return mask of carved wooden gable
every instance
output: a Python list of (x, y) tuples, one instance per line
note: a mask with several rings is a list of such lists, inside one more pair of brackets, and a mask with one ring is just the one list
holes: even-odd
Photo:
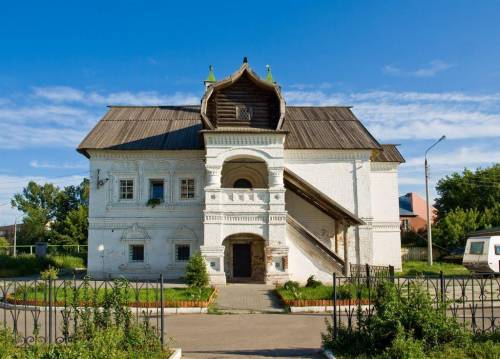
[(207, 107), (207, 116), (214, 127), (249, 127), (269, 129), (276, 129), (280, 118), (280, 99), (273, 88), (268, 85), (266, 86), (256, 81), (245, 71), (237, 80), (215, 89), (208, 100)]

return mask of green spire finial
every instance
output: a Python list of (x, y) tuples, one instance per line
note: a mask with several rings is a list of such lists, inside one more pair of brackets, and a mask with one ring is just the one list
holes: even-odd
[(272, 83), (274, 83), (273, 77), (272, 74), (270, 65), (266, 65), (267, 74), (266, 75), (266, 80)]
[(206, 81), (207, 82), (211, 83), (216, 82), (216, 79), (214, 74), (213, 67), (211, 64), (209, 67), (209, 71)]

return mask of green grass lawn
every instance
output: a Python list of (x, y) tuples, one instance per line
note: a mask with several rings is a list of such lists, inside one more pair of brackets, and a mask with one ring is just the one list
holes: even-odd
[(37, 257), (33, 255), (23, 254), (15, 257), (4, 255), (0, 255), (0, 278), (5, 277), (11, 277), (37, 274), (46, 269), (50, 266), (61, 269), (67, 269), (86, 268), (85, 260), (81, 257), (68, 255), (49, 255), (44, 258)]
[[(188, 288), (165, 288), (163, 291), (163, 298), (164, 302), (194, 301), (207, 301), (215, 290), (212, 288), (192, 289)], [(47, 301), (48, 289), (44, 283), (38, 283), (36, 287), (31, 284), (18, 287), (12, 295), (12, 298), (23, 301)], [(135, 290), (134, 287), (120, 290), (121, 295), (126, 298), (128, 302), (150, 303), (159, 302), (160, 298), (160, 290), (156, 288), (144, 288)], [(96, 290), (88, 288), (87, 293), (83, 287), (76, 290), (76, 300), (79, 302), (87, 302), (92, 303), (96, 299), (98, 306), (102, 304), (105, 298), (105, 294), (113, 291), (109, 288), (100, 288)], [(65, 301), (70, 305), (74, 302), (75, 293), (69, 284), (65, 291), (63, 286), (56, 286), (53, 292), (55, 302), (64, 303)]]
[(467, 275), (471, 273), (462, 265), (460, 264), (447, 263), (443, 262), (434, 262), (433, 266), (428, 266), (427, 262), (423, 261), (408, 261), (403, 263), (403, 271), (396, 274), (399, 276), (431, 275), (439, 275), (441, 270), (445, 276), (460, 275)]
[[(286, 289), (284, 286), (276, 289), (284, 300), (331, 300), (333, 295), (333, 287), (331, 286), (322, 285), (317, 287), (301, 287), (294, 289)], [(366, 286), (362, 285), (357, 286), (352, 284), (346, 284), (337, 286), (337, 299), (354, 299), (358, 298), (358, 292), (361, 292), (361, 298), (368, 298), (368, 289)]]

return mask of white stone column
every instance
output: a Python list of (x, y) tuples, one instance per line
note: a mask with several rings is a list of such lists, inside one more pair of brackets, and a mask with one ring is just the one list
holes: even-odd
[(221, 174), (222, 166), (218, 165), (206, 165), (207, 175), (207, 186), (205, 187), (212, 188), (220, 188), (221, 186)]
[(284, 168), (282, 167), (269, 167), (268, 170), (268, 185), (270, 189), (281, 188), (285, 187), (284, 186), (283, 177)]
[(210, 246), (204, 246), (206, 245), (200, 247), (201, 254), (205, 259), (208, 271), (211, 284), (226, 284), (226, 277), (224, 267), (224, 251), (225, 247), (221, 245), (219, 246), (214, 245)]
[(273, 284), (278, 283), (282, 284), (289, 280), (288, 265), (288, 247), (282, 246), (275, 246), (273, 247), (269, 246), (265, 248), (266, 262), (266, 275), (265, 280), (266, 284)]

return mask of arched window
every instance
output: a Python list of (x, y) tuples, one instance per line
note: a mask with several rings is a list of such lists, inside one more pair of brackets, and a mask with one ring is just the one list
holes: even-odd
[(233, 188), (251, 188), (253, 187), (251, 182), (249, 180), (242, 178), (239, 179), (234, 182)]

